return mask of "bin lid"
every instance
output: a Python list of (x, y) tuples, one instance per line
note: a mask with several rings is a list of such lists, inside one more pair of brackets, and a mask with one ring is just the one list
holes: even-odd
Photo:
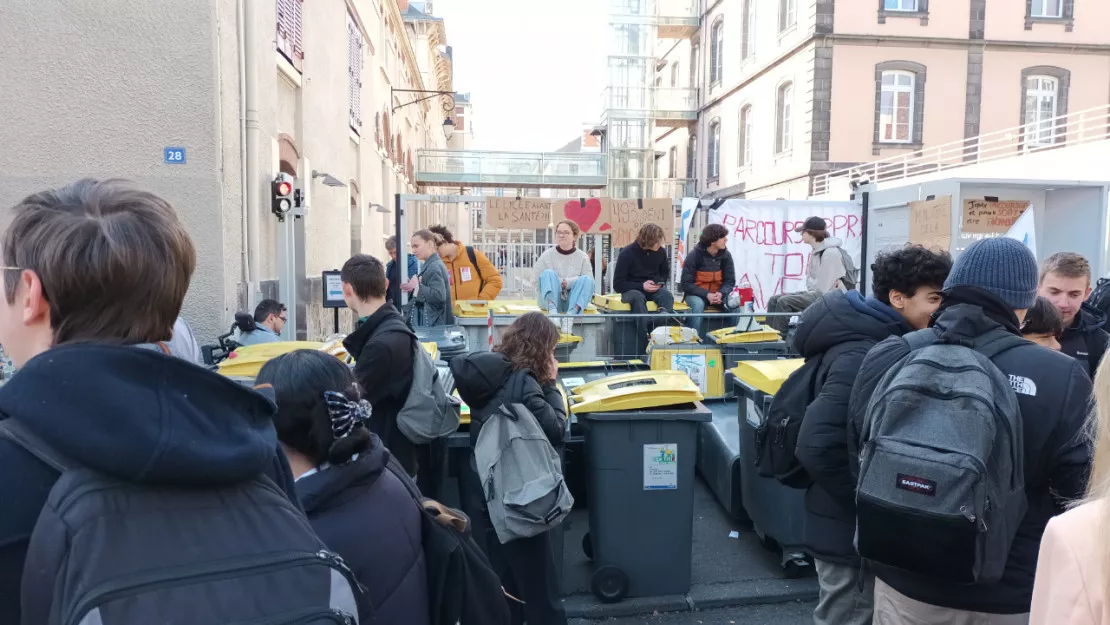
[(485, 317), (489, 315), (490, 302), (486, 300), (465, 300), (453, 302), (453, 312), (456, 317), (469, 318), (476, 318)]
[(766, 326), (761, 326), (762, 329), (748, 332), (736, 332), (734, 327), (723, 328), (709, 333), (714, 339), (717, 344), (772, 342), (781, 340), (780, 334), (776, 331)]
[[(255, 378), (264, 364), (275, 357), (294, 351), (303, 349), (320, 350), (325, 347), (325, 343), (308, 341), (277, 341), (272, 342), (239, 347), (216, 366), (220, 374), (230, 377), (244, 377)], [(341, 356), (333, 353), (338, 359), (345, 362), (347, 355), (344, 349)]]
[[(631, 311), (631, 305), (622, 302), (620, 293), (611, 293), (609, 294), (595, 294), (592, 298), (592, 304), (598, 308), (610, 312), (627, 312)], [(674, 312), (689, 311), (689, 306), (684, 302), (679, 302), (675, 301), (674, 306)], [(647, 308), (649, 312), (656, 312), (659, 308), (653, 301), (647, 301)]]
[(437, 343), (433, 341), (429, 342), (422, 342), (421, 344), (425, 350), (429, 355), (433, 361), (438, 360), (439, 356), (439, 348)]
[(561, 333), (559, 339), (556, 346), (564, 346), (568, 344), (575, 344), (583, 342), (583, 338), (579, 336), (571, 334)]
[(730, 370), (737, 380), (770, 395), (774, 395), (781, 387), (786, 378), (804, 364), (804, 359), (798, 358), (796, 359), (749, 361), (742, 361)]
[(571, 389), (571, 411), (576, 414), (582, 413), (633, 410), (696, 402), (704, 399), (699, 388), (685, 373), (671, 370), (633, 372), (607, 377), (580, 385)]
[(646, 364), (641, 360), (635, 358), (630, 360), (612, 360), (606, 361), (602, 360), (592, 361), (584, 361), (563, 363), (559, 363), (559, 370), (590, 368), (596, 367), (609, 369), (614, 368), (625, 368), (642, 367)]
[(451, 395), (459, 402), (460, 416), (460, 424), (468, 424), (471, 420), (471, 415), (469, 406), (461, 399), (456, 388)]
[(466, 331), (460, 326), (417, 327), (413, 331), (421, 343), (428, 342), (436, 343), (441, 353), (445, 351), (455, 351), (468, 349)]
[(633, 410), (599, 411), (583, 413), (577, 416), (584, 421), (605, 422), (663, 421), (709, 422), (713, 420), (713, 412), (701, 402), (693, 402), (666, 406), (652, 407)]

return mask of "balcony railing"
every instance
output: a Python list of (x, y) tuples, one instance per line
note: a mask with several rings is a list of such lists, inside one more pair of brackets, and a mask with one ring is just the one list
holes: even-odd
[(678, 179), (657, 179), (653, 181), (652, 192), (652, 197), (679, 199), (686, 197), (693, 197), (694, 179), (689, 179), (682, 178)]
[(526, 187), (559, 188), (567, 187), (602, 188), (606, 185), (607, 158), (605, 154), (589, 153), (523, 153), (462, 150), (458, 151), (418, 149), (416, 180), (418, 184), (481, 187)]
[(633, 114), (660, 119), (685, 119), (692, 120), (697, 118), (698, 104), (698, 90), (690, 88), (644, 87), (608, 87), (602, 93), (602, 109), (607, 112), (607, 116), (617, 117), (623, 114)]
[(836, 181), (867, 181), (874, 183), (891, 182), (965, 166), (995, 161), (1019, 155), (1110, 139), (1110, 105), (1101, 106), (937, 146), (832, 172), (815, 177), (813, 195), (828, 194)]
[(699, 23), (698, 0), (613, 0), (611, 6), (611, 16), (625, 21), (625, 18), (640, 18), (651, 19), (655, 23), (682, 25), (689, 23), (695, 26)]

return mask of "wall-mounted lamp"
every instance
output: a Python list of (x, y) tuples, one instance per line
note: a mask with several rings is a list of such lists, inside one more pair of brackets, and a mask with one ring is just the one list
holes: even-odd
[(332, 175), (325, 172), (321, 172), (313, 169), (312, 174), (312, 179), (321, 178), (324, 185), (331, 187), (344, 187), (347, 185)]
[(391, 213), (390, 209), (380, 204), (371, 202), (368, 206), (368, 208), (374, 211), (381, 213)]
[(449, 140), (451, 139), (456, 128), (455, 122), (449, 117), (447, 117), (442, 124), (445, 137)]

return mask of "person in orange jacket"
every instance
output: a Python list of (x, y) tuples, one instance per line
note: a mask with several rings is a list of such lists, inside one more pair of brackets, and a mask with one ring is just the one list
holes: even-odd
[(451, 287), (452, 301), (456, 302), (468, 300), (494, 300), (503, 288), (502, 277), (494, 265), (483, 252), (457, 241), (445, 226), (437, 225), (428, 229), (432, 232), (441, 236), (444, 242), (438, 248), (439, 254), (447, 268), (451, 279)]

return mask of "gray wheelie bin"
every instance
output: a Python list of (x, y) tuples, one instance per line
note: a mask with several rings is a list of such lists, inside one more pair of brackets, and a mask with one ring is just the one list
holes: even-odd
[(807, 576), (814, 573), (812, 558), (804, 552), (805, 491), (785, 486), (774, 478), (760, 476), (756, 464), (758, 450), (757, 429), (766, 418), (773, 394), (793, 369), (801, 365), (799, 360), (788, 360), (747, 362), (732, 370), (734, 376), (734, 390), (738, 400), (738, 417), (740, 429), (740, 450), (742, 461), (740, 476), (743, 507), (751, 518), (754, 529), (766, 548), (780, 551), (784, 575), (791, 578)]
[[(699, 423), (710, 421), (711, 413), (699, 402), (674, 404), (673, 394), (666, 407), (637, 407), (607, 412), (603, 402), (596, 410), (577, 412), (584, 424), (591, 504), (589, 508), (590, 530), (583, 542), (584, 551), (597, 565), (591, 583), (593, 593), (605, 602), (616, 602), (627, 596), (652, 596), (688, 593), (691, 583), (691, 559), (695, 468)], [(621, 380), (627, 375), (598, 381), (619, 387), (624, 384), (648, 386), (652, 384)], [(671, 377), (683, 374), (655, 371), (628, 375)], [(682, 375), (695, 396), (696, 386)]]

